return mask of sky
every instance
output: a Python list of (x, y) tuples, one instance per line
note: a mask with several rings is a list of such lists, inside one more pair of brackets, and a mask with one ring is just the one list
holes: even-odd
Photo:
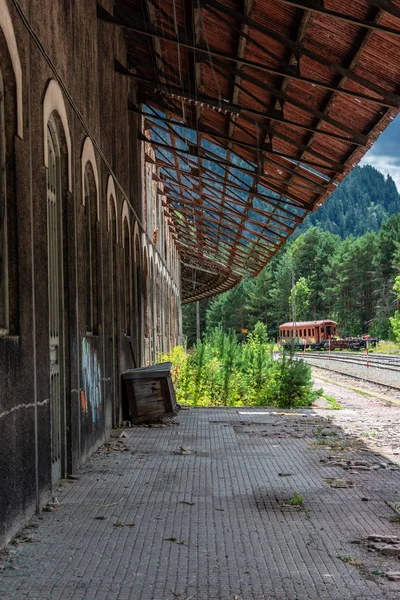
[(400, 115), (398, 115), (380, 136), (371, 148), (365, 155), (359, 165), (369, 164), (374, 167), (384, 174), (392, 177), (396, 184), (400, 193)]

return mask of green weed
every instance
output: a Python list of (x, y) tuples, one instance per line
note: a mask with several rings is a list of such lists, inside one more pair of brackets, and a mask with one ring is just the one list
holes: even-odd
[(332, 436), (328, 436), (330, 437), (325, 437), (319, 438), (314, 441), (310, 444), (311, 448), (316, 449), (320, 446), (326, 446), (335, 450), (339, 450), (343, 451), (348, 449), (348, 446), (341, 440), (332, 438)]
[(400, 524), (400, 514), (395, 514), (390, 517), (390, 521), (393, 523)]
[(334, 397), (329, 395), (323, 395), (323, 397), (327, 400), (328, 404), (329, 405), (325, 408), (328, 410), (340, 410), (343, 408), (342, 407)]
[(296, 492), (295, 492), (292, 497), (288, 500), (288, 504), (292, 505), (293, 506), (303, 506), (304, 504), (304, 498), (300, 493)]
[(345, 555), (339, 555), (338, 557), (341, 561), (346, 563), (352, 566), (359, 567), (363, 566), (363, 562), (359, 559), (351, 556)]

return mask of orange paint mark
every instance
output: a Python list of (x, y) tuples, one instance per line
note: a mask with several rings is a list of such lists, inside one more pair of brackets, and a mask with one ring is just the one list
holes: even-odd
[(83, 390), (81, 390), (81, 395), (80, 393), (81, 401), (81, 408), (82, 412), (86, 413), (87, 411), (87, 406), (85, 394)]

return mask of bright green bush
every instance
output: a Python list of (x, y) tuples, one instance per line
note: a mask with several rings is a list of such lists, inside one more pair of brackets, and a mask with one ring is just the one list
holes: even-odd
[(257, 323), (245, 343), (240, 342), (233, 331), (226, 333), (219, 327), (211, 331), (189, 353), (182, 347), (174, 348), (170, 353), (162, 356), (160, 360), (172, 362), (172, 374), (178, 402), (195, 406), (275, 406), (284, 408), (309, 405), (323, 390), (314, 391), (312, 386), (311, 369), (304, 361), (298, 360), (291, 354), (276, 355), (273, 351), (273, 345), (268, 342), (266, 326), (262, 323)]
[(323, 389), (313, 390), (313, 385), (310, 366), (302, 360), (295, 359), (292, 353), (288, 355), (284, 353), (282, 357), (273, 364), (273, 381), (269, 391), (269, 397), (273, 404), (282, 408), (307, 406), (321, 395), (322, 395)]
[[(395, 340), (400, 344), (400, 311), (396, 310), (394, 317), (390, 317), (390, 322), (393, 332)], [(396, 277), (395, 283), (392, 289), (397, 293), (397, 297), (400, 302), (400, 275)]]

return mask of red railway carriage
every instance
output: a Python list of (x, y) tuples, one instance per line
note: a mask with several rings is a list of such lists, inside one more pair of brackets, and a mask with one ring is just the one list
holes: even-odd
[(289, 322), (280, 325), (280, 339), (281, 343), (285, 343), (290, 339), (294, 338), (298, 340), (312, 344), (328, 340), (329, 336), (333, 338), (338, 336), (337, 322), (330, 320), (316, 320), (318, 321), (296, 322)]

